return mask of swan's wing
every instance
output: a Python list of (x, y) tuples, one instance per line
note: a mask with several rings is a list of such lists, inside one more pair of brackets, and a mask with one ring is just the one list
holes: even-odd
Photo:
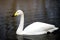
[(36, 33), (44, 31), (47, 31), (51, 29), (54, 29), (55, 27), (56, 26), (52, 25), (40, 22), (35, 22), (31, 24), (26, 27), (23, 32), (26, 33)]

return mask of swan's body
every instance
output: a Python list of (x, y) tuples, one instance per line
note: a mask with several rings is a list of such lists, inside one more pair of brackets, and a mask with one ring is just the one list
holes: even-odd
[(23, 11), (19, 10), (14, 14), (14, 16), (21, 15), (20, 23), (18, 28), (16, 32), (17, 35), (37, 35), (44, 34), (48, 32), (54, 32), (52, 31), (59, 29), (57, 28), (53, 25), (41, 22), (35, 22), (29, 25), (23, 30), (24, 24), (24, 16)]

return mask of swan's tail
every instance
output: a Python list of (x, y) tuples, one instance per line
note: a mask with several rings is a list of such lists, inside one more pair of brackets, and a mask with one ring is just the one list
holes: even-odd
[(52, 32), (59, 29), (59, 28), (56, 27), (50, 30), (47, 31)]
[(56, 27), (55, 29), (54, 27), (55, 30), (60, 29)]

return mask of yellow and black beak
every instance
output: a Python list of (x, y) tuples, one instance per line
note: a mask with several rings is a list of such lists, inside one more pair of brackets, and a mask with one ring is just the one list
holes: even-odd
[(11, 16), (14, 17), (18, 16), (18, 13), (16, 12)]

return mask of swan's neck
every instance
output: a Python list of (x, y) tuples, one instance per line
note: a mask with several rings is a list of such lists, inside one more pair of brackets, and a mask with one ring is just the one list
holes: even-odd
[(20, 21), (17, 31), (17, 33), (21, 33), (23, 31), (24, 23), (24, 15), (25, 14), (21, 15)]

